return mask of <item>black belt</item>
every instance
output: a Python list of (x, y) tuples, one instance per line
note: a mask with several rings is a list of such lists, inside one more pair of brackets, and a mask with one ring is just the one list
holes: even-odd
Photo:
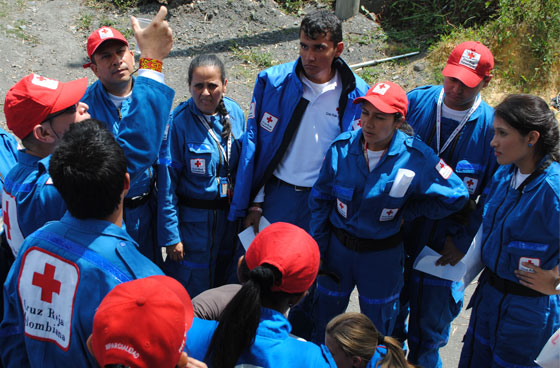
[(309, 191), (313, 188), (309, 187), (307, 187), (295, 185), (288, 183), (274, 176), (272, 176), (269, 180), (270, 183), (274, 183), (276, 181), (284, 185), (286, 185), (293, 188), (296, 191)]
[(379, 251), (394, 248), (402, 242), (402, 234), (399, 232), (389, 237), (382, 239), (365, 239), (354, 237), (344, 230), (331, 225), (333, 233), (341, 243), (347, 248), (354, 251), (359, 252)]
[(134, 209), (144, 204), (149, 200), (151, 194), (151, 190), (150, 192), (144, 193), (140, 195), (132, 197), (126, 198), (124, 198), (124, 207), (131, 209)]
[(229, 198), (220, 198), (213, 200), (204, 200), (186, 197), (182, 196), (178, 196), (179, 202), (180, 205), (195, 208), (201, 209), (216, 210), (224, 210), (229, 208)]
[(486, 268), (483, 274), (487, 279), (489, 284), (496, 289), (501, 292), (505, 294), (512, 294), (521, 296), (534, 297), (541, 297), (546, 295), (517, 283), (510, 280), (504, 279), (500, 277), (496, 274), (487, 268)]

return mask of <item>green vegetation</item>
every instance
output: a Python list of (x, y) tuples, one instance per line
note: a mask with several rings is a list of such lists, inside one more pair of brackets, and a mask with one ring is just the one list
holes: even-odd
[(498, 82), (503, 85), (502, 90), (531, 93), (542, 94), (549, 90), (557, 94), (560, 82), (560, 18), (557, 13), (560, 8), (560, 0), (499, 0), (496, 14), (484, 25), (469, 27), (459, 27), (441, 38), (440, 42), (433, 46), (431, 54), (432, 60), (440, 60), (439, 69), (444, 64), (446, 56), (454, 45), (468, 39), (479, 40), (490, 48), (494, 54), (496, 65), (494, 74)]
[(31, 35), (27, 32), (27, 22), (24, 20), (17, 20), (13, 26), (6, 26), (5, 28), (7, 33), (10, 34), (23, 41), (28, 42), (36, 43), (37, 41), (36, 37), (35, 37)]
[(77, 24), (77, 28), (81, 30), (89, 30), (92, 25), (93, 19), (93, 15), (89, 14), (84, 14), (78, 19)]
[(275, 64), (276, 62), (270, 53), (252, 49), (241, 49), (238, 45), (234, 43), (229, 48), (230, 51), (233, 52), (234, 56), (242, 60), (247, 64), (251, 64), (259, 67), (260, 68), (267, 68)]

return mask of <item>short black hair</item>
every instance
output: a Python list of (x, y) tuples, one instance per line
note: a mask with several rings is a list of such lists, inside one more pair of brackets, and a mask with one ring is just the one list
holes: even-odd
[(303, 30), (306, 36), (312, 39), (316, 39), (318, 35), (324, 35), (325, 37), (330, 33), (330, 40), (336, 45), (343, 40), (342, 23), (338, 17), (332, 12), (325, 10), (317, 10), (305, 16), (300, 25), (300, 34)]
[(64, 135), (52, 154), (49, 165), (49, 172), (55, 186), (64, 200), (69, 211), (74, 217), (82, 219), (90, 218), (105, 219), (118, 208), (124, 186), (126, 171), (126, 159), (122, 149), (111, 134), (100, 121), (93, 119), (88, 119), (72, 125)]

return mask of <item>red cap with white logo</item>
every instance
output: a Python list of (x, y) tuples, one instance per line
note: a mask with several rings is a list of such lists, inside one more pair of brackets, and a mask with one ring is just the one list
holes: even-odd
[[(106, 41), (113, 40), (117, 40), (123, 42), (127, 46), (129, 46), (128, 42), (124, 36), (117, 30), (111, 27), (105, 26), (93, 31), (88, 38), (87, 45), (87, 51), (88, 57), (91, 61), (92, 56), (101, 44)], [(90, 62), (83, 65), (84, 68), (88, 68), (92, 63)]]
[(23, 78), (10, 88), (5, 98), (4, 111), (8, 128), (19, 138), (23, 139), (32, 131), (34, 126), (43, 122), (49, 115), (65, 109), (79, 102), (85, 93), (87, 86), (87, 78), (83, 78), (65, 83), (35, 74), (30, 74)]
[(193, 309), (191, 300), (187, 292), (179, 282), (167, 276), (156, 275), (119, 284), (107, 294), (100, 304), (94, 317), (91, 344), (93, 354), (101, 367), (110, 364), (121, 364), (132, 367), (141, 368), (163, 367), (171, 368), (175, 367), (185, 346), (187, 332), (193, 322)]
[(404, 90), (397, 84), (392, 82), (387, 81), (377, 83), (369, 89), (365, 96), (354, 99), (353, 103), (356, 104), (366, 101), (371, 103), (376, 108), (382, 112), (388, 114), (395, 113), (399, 113), (404, 117), (406, 116), (408, 105), (408, 99)]
[(458, 79), (468, 87), (473, 88), (480, 84), (483, 78), (489, 76), (494, 66), (494, 59), (492, 53), (486, 46), (479, 42), (471, 41), (467, 41), (456, 46), (451, 53), (449, 57), (446, 65), (442, 72), (444, 76)]

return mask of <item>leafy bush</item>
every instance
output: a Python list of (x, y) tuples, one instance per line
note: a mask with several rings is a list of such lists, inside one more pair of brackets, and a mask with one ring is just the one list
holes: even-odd
[(499, 0), (497, 12), (487, 24), (469, 28), (458, 28), (443, 38), (432, 50), (431, 56), (433, 60), (440, 60), (440, 64), (444, 63), (453, 45), (468, 39), (479, 40), (491, 49), (495, 58), (496, 66), (493, 74), (513, 91), (532, 93), (539, 93), (546, 89), (558, 92), (560, 84), (560, 18), (557, 13), (560, 8), (560, 0)]
[(412, 43), (416, 47), (423, 48), (438, 41), (441, 35), (450, 33), (458, 27), (471, 27), (485, 22), (497, 11), (498, 0), (413, 0), (393, 0), (382, 10), (380, 17), (381, 23), (389, 38), (396, 42)]

